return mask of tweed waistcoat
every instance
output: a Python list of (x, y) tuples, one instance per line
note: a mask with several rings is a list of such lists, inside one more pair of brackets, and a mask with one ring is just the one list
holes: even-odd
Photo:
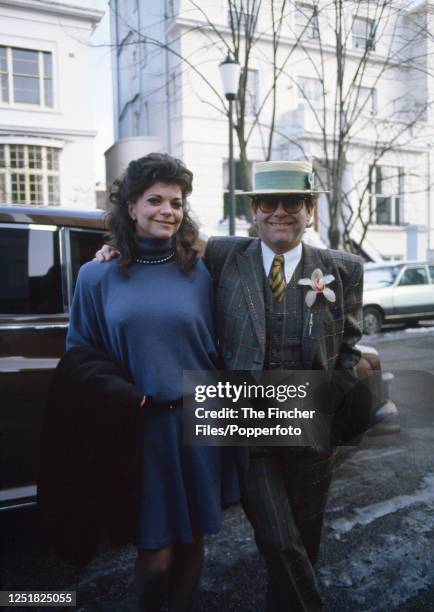
[(296, 268), (290, 281), (286, 286), (281, 303), (274, 300), (268, 278), (264, 277), (265, 314), (266, 332), (266, 347), (264, 369), (303, 369), (301, 354), (301, 345), (303, 325), (303, 302), (304, 294), (303, 287), (297, 284), (302, 272), (302, 261), (300, 261)]

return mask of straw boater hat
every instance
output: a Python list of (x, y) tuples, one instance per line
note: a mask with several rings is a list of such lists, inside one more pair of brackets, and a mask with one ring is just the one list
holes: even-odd
[(299, 193), (315, 195), (321, 193), (327, 193), (314, 188), (314, 176), (312, 163), (305, 161), (266, 161), (254, 163), (253, 172), (253, 190), (248, 192), (244, 192), (245, 195), (254, 196), (269, 194), (295, 194)]

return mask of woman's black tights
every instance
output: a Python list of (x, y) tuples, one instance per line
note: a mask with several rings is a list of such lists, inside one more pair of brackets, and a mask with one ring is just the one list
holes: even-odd
[(142, 612), (159, 612), (167, 594), (168, 600), (168, 608), (170, 612), (186, 612), (192, 609), (195, 590), (199, 581), (203, 564), (203, 540), (202, 535), (195, 535), (194, 542), (186, 544), (176, 544), (171, 547), (156, 550), (138, 549), (135, 571), (135, 586), (138, 598), (138, 609)]

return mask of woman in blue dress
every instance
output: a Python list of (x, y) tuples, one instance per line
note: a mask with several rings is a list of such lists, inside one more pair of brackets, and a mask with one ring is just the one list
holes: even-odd
[(167, 592), (170, 611), (189, 610), (201, 572), (203, 557), (203, 534), (216, 533), (220, 528), (222, 503), (235, 501), (238, 495), (235, 472), (222, 469), (221, 448), (182, 446), (182, 370), (208, 370), (216, 367), (217, 357), (213, 325), (213, 291), (211, 277), (194, 246), (199, 232), (189, 213), (187, 197), (192, 191), (192, 174), (181, 161), (166, 155), (153, 153), (131, 162), (124, 176), (113, 184), (110, 196), (112, 208), (108, 218), (113, 243), (119, 252), (119, 257), (102, 266), (95, 262), (86, 263), (80, 270), (72, 306), (67, 347), (90, 346), (104, 351), (128, 370), (133, 381), (143, 392), (142, 410), (141, 468), (135, 581), (140, 610), (159, 610)]

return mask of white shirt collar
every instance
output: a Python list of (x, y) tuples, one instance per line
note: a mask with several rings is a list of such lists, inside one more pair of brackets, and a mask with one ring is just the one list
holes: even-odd
[[(300, 244), (283, 254), (284, 258), (284, 267), (286, 284), (290, 281), (295, 270), (302, 257), (302, 244), (300, 241)], [(261, 247), (264, 270), (267, 277), (269, 275), (274, 258), (276, 255), (261, 239)]]

